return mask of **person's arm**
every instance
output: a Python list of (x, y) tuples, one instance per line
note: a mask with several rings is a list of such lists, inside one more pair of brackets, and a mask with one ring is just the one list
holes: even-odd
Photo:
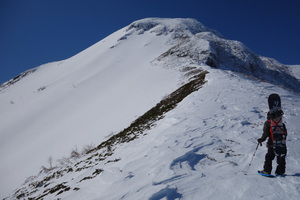
[(267, 120), (264, 124), (263, 132), (262, 137), (258, 139), (258, 142), (261, 143), (265, 141), (270, 135), (270, 122), (268, 121)]

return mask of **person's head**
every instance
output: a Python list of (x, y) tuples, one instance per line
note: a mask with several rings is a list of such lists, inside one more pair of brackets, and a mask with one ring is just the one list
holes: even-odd
[(284, 114), (282, 110), (281, 109), (274, 112), (268, 112), (268, 119), (270, 116), (270, 119), (274, 119), (281, 118), (283, 114)]

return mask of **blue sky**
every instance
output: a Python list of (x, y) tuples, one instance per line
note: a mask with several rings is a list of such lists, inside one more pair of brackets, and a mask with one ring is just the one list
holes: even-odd
[(201, 22), (208, 27), (216, 30), (228, 39), (237, 40), (242, 42), (256, 53), (264, 56), (271, 57), (285, 64), (300, 64), (300, 0), (294, 0), (125, 0), (8, 0), (0, 0), (0, 84), (16, 76), (22, 72), (46, 63), (66, 59), (82, 51), (112, 33), (137, 20), (149, 17), (184, 18), (194, 18)]

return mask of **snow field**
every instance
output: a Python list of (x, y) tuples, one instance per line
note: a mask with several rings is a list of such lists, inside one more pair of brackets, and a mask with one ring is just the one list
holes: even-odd
[(171, 70), (152, 65), (149, 63), (170, 47), (165, 44), (168, 38), (164, 36), (154, 38), (147, 33), (131, 39), (117, 41), (125, 33), (122, 29), (70, 59), (41, 66), (36, 72), (25, 77), (18, 83), (0, 92), (0, 119), (1, 123), (0, 130), (1, 137), (0, 144), (0, 156), (3, 161), (0, 165), (0, 193), (5, 196), (19, 185), (28, 177), (37, 173), (42, 165), (47, 165), (47, 158), (52, 155), (55, 160), (67, 156), (74, 147), (81, 149), (82, 146), (93, 143), (98, 146), (109, 134), (118, 132), (128, 126), (131, 122), (151, 108), (167, 94), (176, 89), (181, 79), (181, 73), (175, 70)]
[[(121, 159), (120, 161), (98, 166), (104, 169), (103, 173), (98, 176), (76, 193), (64, 196), (64, 199), (149, 199), (154, 200), (165, 199), (243, 199), (298, 199), (300, 195), (299, 190), (300, 177), (299, 170), (299, 164), (297, 160), (299, 141), (299, 129), (296, 124), (291, 124), (285, 120), (289, 132), (287, 165), (287, 177), (270, 179), (257, 175), (257, 170), (262, 169), (266, 150), (265, 146), (259, 147), (247, 175), (244, 175), (257, 144), (256, 139), (260, 137), (268, 108), (267, 103), (267, 98), (270, 93), (276, 92), (282, 95), (282, 100), (285, 117), (295, 121), (297, 117), (290, 111), (296, 109), (299, 114), (299, 96), (267, 83), (260, 83), (243, 77), (234, 73), (211, 70), (208, 76), (208, 83), (198, 91), (193, 93), (185, 99), (173, 110), (166, 114), (165, 118), (159, 121), (156, 127), (146, 133), (148, 134), (129, 143), (118, 146), (111, 159)], [(274, 159), (273, 167), (277, 166)]]

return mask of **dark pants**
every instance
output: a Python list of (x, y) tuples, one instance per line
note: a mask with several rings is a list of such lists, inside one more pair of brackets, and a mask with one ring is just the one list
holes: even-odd
[[(274, 149), (272, 148), (268, 148), (268, 151), (265, 157), (264, 170), (266, 172), (271, 173), (272, 169), (272, 161), (274, 160), (275, 156)], [(285, 155), (278, 155), (277, 158), (277, 167), (275, 173), (275, 174), (282, 175), (285, 173), (286, 162), (285, 159)]]

